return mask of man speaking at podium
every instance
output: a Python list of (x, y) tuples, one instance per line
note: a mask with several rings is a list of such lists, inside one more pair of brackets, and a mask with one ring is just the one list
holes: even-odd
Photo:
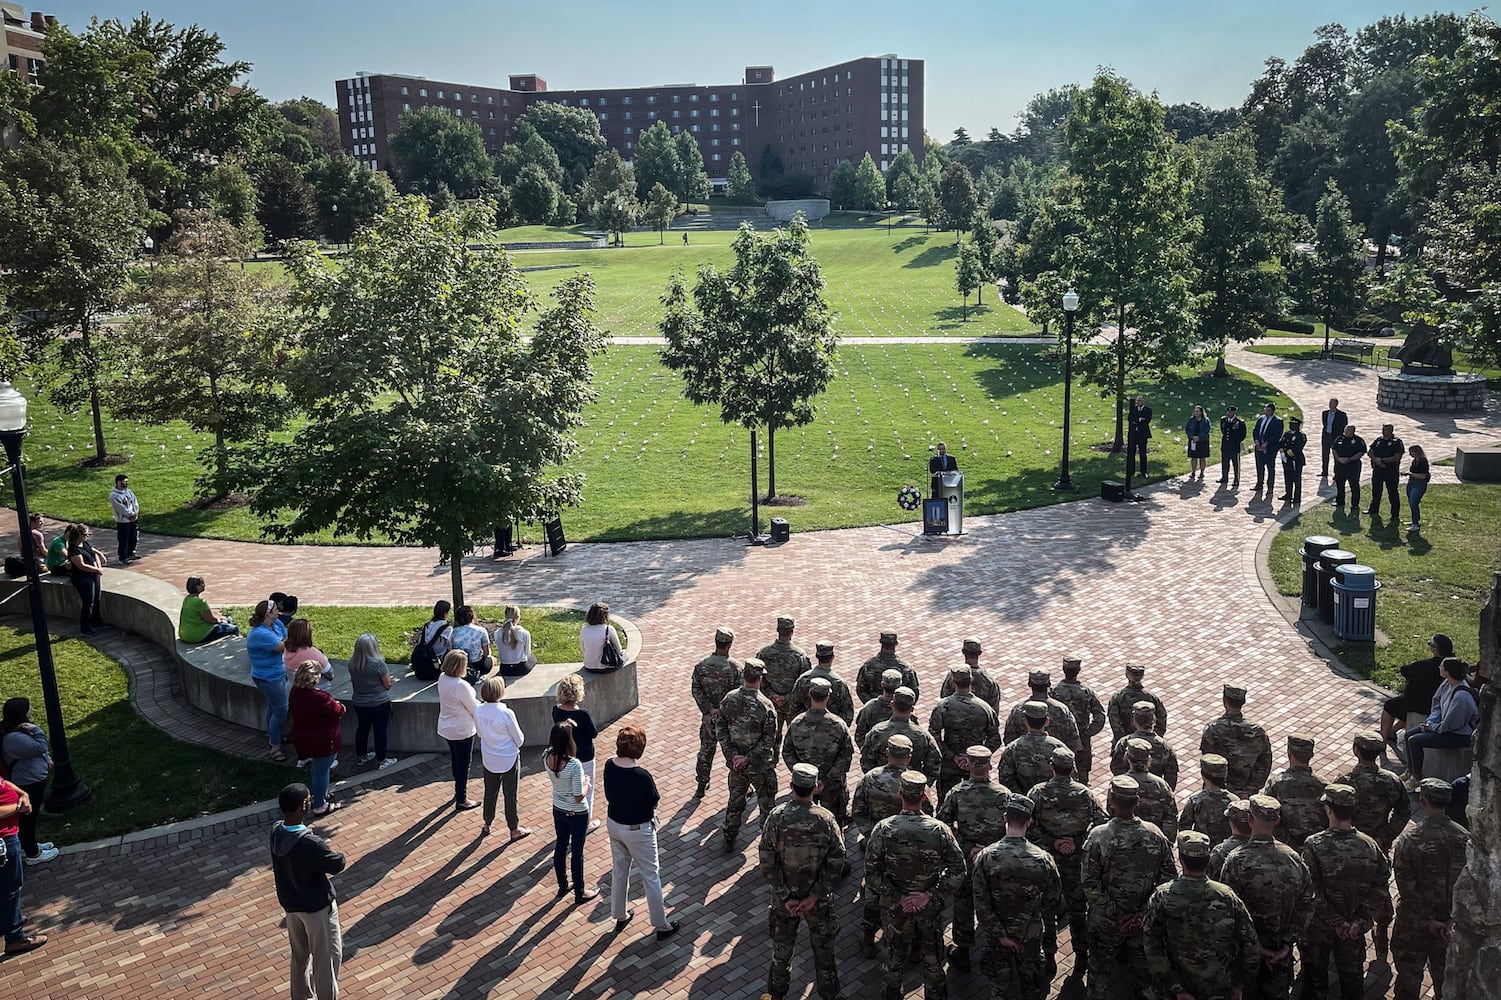
[(936, 447), (938, 453), (929, 460), (929, 470), (932, 478), (930, 497), (937, 498), (942, 485), (941, 474), (945, 472), (958, 471), (958, 467), (956, 459), (948, 454), (945, 443), (939, 442)]

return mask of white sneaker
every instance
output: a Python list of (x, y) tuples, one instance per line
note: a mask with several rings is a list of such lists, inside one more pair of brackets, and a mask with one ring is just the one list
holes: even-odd
[(296, 762), (296, 767), (300, 769), (306, 769), (310, 760), (306, 758), (298, 758)]
[(58, 857), (59, 852), (56, 848), (49, 845), (39, 851), (38, 856), (32, 857), (23, 855), (24, 860), (26, 865), (34, 865), (49, 862)]
[(368, 752), (360, 757), (359, 763), (363, 764), (367, 764), (374, 761), (377, 755), (373, 752)]
[(397, 758), (390, 757), (381, 761), (378, 766), (378, 770), (384, 770), (392, 766), (397, 763)]
[(339, 763), (337, 758), (329, 765), (329, 771), (331, 775), (336, 769), (337, 770)]
[(43, 850), (43, 851), (51, 849), (55, 846), (53, 842), (42, 842), (38, 844), (39, 850)]

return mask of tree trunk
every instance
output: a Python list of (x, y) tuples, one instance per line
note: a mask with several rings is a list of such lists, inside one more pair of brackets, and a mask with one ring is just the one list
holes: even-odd
[(1223, 346), (1216, 359), (1216, 366), (1212, 377), (1221, 378), (1228, 377), (1228, 371), (1225, 362), (1225, 357), (1226, 351), (1225, 346)]
[(1118, 317), (1116, 348), (1117, 363), (1116, 380), (1116, 413), (1114, 438), (1112, 446), (1112, 453), (1119, 453), (1124, 446), (1123, 426), (1125, 407), (1125, 391), (1124, 387), (1126, 363), (1125, 346), (1125, 308), (1121, 306)]
[[(107, 449), (103, 431), (100, 395), (96, 377), (91, 373), (88, 378), (89, 396), (95, 447), (97, 460), (103, 462), (107, 455)], [(85, 315), (80, 325), (82, 344), (86, 360), (91, 354), (91, 330), (89, 317)]]
[(962, 322), (967, 322), (967, 295), (963, 296), (962, 315)]
[(1390, 238), (1390, 234), (1383, 234), (1378, 242), (1378, 246), (1375, 264), (1378, 277), (1384, 278), (1386, 274), (1387, 244)]
[(665, 245), (665, 228), (659, 228), (659, 245)]
[(775, 428), (768, 423), (767, 434), (768, 472), (768, 492), (766, 498), (768, 502), (774, 499), (777, 495), (775, 483)]
[(1325, 333), (1323, 351), (1323, 355), (1327, 356), (1330, 350), (1330, 323), (1326, 318), (1325, 325)]
[(985, 282), (982, 280), (977, 287), (977, 307), (983, 305), (983, 290)]
[(462, 552), (448, 553), (449, 558), (452, 598), (453, 607), (456, 609), (464, 605), (462, 566)]

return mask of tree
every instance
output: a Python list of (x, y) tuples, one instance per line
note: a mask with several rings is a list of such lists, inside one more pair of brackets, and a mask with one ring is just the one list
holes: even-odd
[(900, 211), (909, 212), (918, 204), (919, 196), (919, 181), (915, 180), (916, 174), (905, 174), (897, 178), (891, 190), (891, 196), (892, 202)]
[(435, 546), (450, 565), (454, 604), (463, 604), (462, 557), (510, 519), (546, 519), (581, 500), (583, 475), (561, 472), (578, 447), (571, 434), (592, 398), (593, 359), (604, 350), (605, 339), (594, 323), (593, 280), (582, 274), (565, 279), (526, 337), (535, 302), (505, 252), (474, 253), (467, 247), (487, 226), (488, 211), (480, 205), (434, 216), (421, 199), (404, 198), (372, 225), (336, 267), (304, 243), (293, 246), (288, 261), (295, 305), (289, 322), (296, 346), (282, 369), (291, 401), (308, 416), (288, 447), (276, 450), (255, 474), (254, 512), (268, 519), (264, 533), (278, 540), (295, 540), (329, 530), (342, 537), (366, 542), (380, 535), (402, 545)]
[(659, 246), (665, 242), (665, 231), (679, 211), (679, 204), (675, 196), (658, 181), (649, 192), (643, 215), (644, 219), (659, 232)]
[(975, 246), (972, 242), (962, 242), (959, 246), (959, 252), (956, 259), (956, 284), (963, 300), (962, 321), (967, 321), (967, 297), (981, 285), (981, 268)]
[(743, 153), (738, 148), (732, 155), (728, 171), (729, 197), (741, 205), (755, 200), (755, 185)]
[(337, 157), (344, 152), (341, 141), (337, 115), (334, 109), (313, 98), (304, 96), (296, 99), (284, 101), (276, 105), (275, 109), (285, 121), (305, 135), (321, 157)]
[(400, 188), (403, 192), (434, 196), (443, 185), (458, 199), (473, 199), (481, 194), (491, 173), (491, 165), (479, 127), (456, 117), (444, 108), (428, 107), (402, 114), (397, 130), (390, 140), (390, 147), (395, 159)]
[(888, 167), (884, 178), (887, 190), (886, 200), (906, 207), (910, 206), (910, 202), (903, 203), (897, 196), (897, 187), (903, 178), (907, 178), (913, 196), (915, 196), (916, 186), (920, 175), (915, 156), (909, 147), (903, 147), (895, 156)]
[(685, 131), (677, 134), (674, 139), (679, 167), (678, 179), (674, 192), (683, 203), (688, 204), (706, 201), (710, 193), (710, 185), (701, 151), (693, 135)]
[(785, 173), (785, 167), (781, 158), (768, 142), (764, 147), (759, 160), (759, 169), (758, 178), (761, 185), (765, 185), (776, 179), (783, 177)]
[(666, 312), (658, 327), (668, 343), (661, 353), (664, 365), (683, 376), (685, 397), (697, 405), (719, 405), (722, 421), (750, 429), (767, 428), (768, 499), (775, 499), (775, 431), (811, 423), (817, 414), (812, 401), (826, 390), (833, 378), (837, 340), (819, 266), (809, 250), (807, 225), (799, 214), (786, 228), (760, 234), (745, 222), (731, 245), (737, 262), (724, 274), (711, 264), (701, 265), (691, 293), (680, 274), (675, 275), (662, 299)]
[(317, 231), (317, 195), (297, 166), (278, 154), (267, 163), (260, 178), (258, 218), (268, 237), (274, 240), (289, 240), (309, 237)]
[(866, 152), (856, 171), (855, 194), (856, 207), (869, 211), (882, 211), (886, 204), (886, 188), (884, 180), (870, 153)]
[(1346, 326), (1355, 320), (1363, 305), (1366, 254), (1364, 237), (1359, 227), (1351, 220), (1349, 201), (1331, 180), (1325, 194), (1319, 201), (1315, 226), (1314, 245), (1306, 286), (1311, 311), (1325, 321), (1324, 353), (1330, 350), (1330, 324)]
[(987, 215), (977, 212), (973, 220), (971, 234), (971, 244), (973, 248), (978, 279), (976, 288), (978, 292), (977, 305), (983, 305), (983, 290), (986, 285), (995, 282), (1000, 273), (1000, 239), (995, 227)]
[(950, 148), (961, 148), (971, 144), (971, 140), (966, 129), (961, 126), (953, 131), (953, 138), (950, 144)]
[(1165, 128), (1180, 142), (1188, 142), (1197, 138), (1212, 138), (1235, 129), (1240, 121), (1240, 111), (1236, 109), (1212, 109), (1195, 102), (1169, 105), (1165, 109)]
[(1204, 148), (1190, 201), (1190, 210), (1202, 220), (1193, 255), (1199, 269), (1194, 288), (1198, 301), (1196, 321), (1203, 341), (1219, 344), (1215, 375), (1227, 376), (1224, 362), (1225, 346), (1230, 340), (1245, 343), (1263, 336), (1265, 317), (1278, 313), (1283, 283), (1281, 272), (1268, 265), (1283, 255), (1285, 241), (1278, 195), (1257, 167), (1248, 132), (1231, 132), (1217, 138)]
[(672, 135), (665, 122), (658, 120), (648, 128), (640, 132), (632, 161), (636, 174), (639, 197), (646, 198), (654, 184), (660, 183), (671, 192), (676, 192), (679, 186), (682, 169), (677, 150)]
[(916, 205), (919, 213), (924, 218), (925, 232), (940, 221), (939, 216), (941, 209), (938, 193), (928, 177), (924, 176), (919, 182), (916, 194)]
[(43, 138), (0, 153), (0, 263), (5, 271), (6, 304), (14, 310), (33, 310), (36, 319), (25, 328), (33, 353), (57, 360), (61, 376), (45, 380), (47, 396), (57, 406), (71, 411), (86, 401), (91, 411), (96, 461), (103, 462), (108, 456), (103, 429), (100, 390), (112, 341), (95, 336), (100, 315), (117, 310), (122, 304), (132, 265), (141, 248), (148, 214), (144, 194), (117, 159), (93, 145), (71, 147)]
[(552, 220), (556, 212), (561, 193), (558, 187), (546, 173), (537, 164), (527, 164), (521, 171), (509, 189), (509, 203), (512, 210), (521, 222), (531, 224), (545, 224)]
[(858, 177), (855, 166), (846, 159), (841, 159), (830, 175), (829, 197), (834, 208), (840, 210), (852, 210), (859, 207)]
[(623, 232), (634, 226), (641, 213), (641, 207), (636, 198), (636, 183), (633, 168), (624, 162), (617, 152), (610, 150), (599, 154), (580, 194), (581, 202), (587, 215), (598, 226), (614, 236), (617, 244), (623, 245)]
[(237, 158), (229, 158), (220, 164), (208, 175), (201, 189), (206, 205), (236, 228), (255, 224), (258, 206), (258, 197), (253, 179)]
[(556, 152), (529, 124), (523, 122), (518, 126), (515, 140), (504, 145), (495, 161), (495, 174), (504, 185), (513, 185), (526, 165), (537, 165), (561, 192), (565, 177), (563, 168)]
[(131, 360), (111, 386), (117, 416), (159, 423), (177, 420), (213, 437), (213, 445), (197, 455), (205, 470), (194, 486), (200, 498), (222, 498), (234, 488), (237, 480), (235, 443), (253, 441), (264, 447), (270, 432), (281, 428), (290, 412), (275, 367), (279, 339), (265, 318), (280, 296), (259, 274), (247, 273), (237, 265), (250, 249), (239, 230), (209, 210), (182, 211), (176, 216), (177, 230), (132, 296), (133, 304), (143, 308), (126, 324), (123, 339)]
[(944, 172), (938, 194), (947, 228), (952, 228), (956, 234), (956, 244), (963, 228), (973, 217), (978, 207), (974, 183), (968, 169), (959, 163), (953, 163)]
[(320, 222), (324, 233), (330, 240), (341, 243), (350, 242), (356, 231), (370, 224), (384, 213), (395, 196), (395, 190), (388, 177), (382, 172), (365, 169), (352, 157), (342, 153), (319, 161), (310, 169), (308, 178), (314, 188)]
[(564, 171), (563, 191), (571, 197), (580, 190), (599, 153), (605, 151), (608, 145), (601, 131), (598, 118), (592, 110), (548, 101), (531, 103), (517, 120), (518, 128), (525, 122), (555, 150)]

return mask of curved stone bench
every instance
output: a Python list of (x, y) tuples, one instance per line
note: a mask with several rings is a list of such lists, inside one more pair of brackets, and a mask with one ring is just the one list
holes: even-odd
[[(217, 718), (260, 731), (264, 729), (264, 701), (251, 679), (244, 637), (233, 637), (196, 645), (180, 641), (175, 634), (183, 593), (165, 583), (128, 570), (106, 570), (101, 612), (108, 623), (143, 636), (172, 653), (179, 667), (174, 693), (191, 705)], [(546, 745), (557, 682), (570, 673), (580, 673), (586, 685), (585, 705), (601, 728), (638, 706), (637, 659), (642, 642), (639, 630), (628, 620), (612, 618), (624, 640), (626, 665), (610, 673), (584, 672), (580, 662), (540, 664), (523, 678), (506, 678), (505, 702), (516, 714), (528, 746)], [(407, 664), (391, 664), (393, 707), (389, 731), (389, 747), (398, 753), (445, 752), (448, 745), (436, 733), (439, 704), (436, 683), (414, 679)], [(77, 592), (66, 578), (42, 577), (43, 602), (47, 615), (76, 620), (79, 606)], [(351, 704), (351, 684), (343, 661), (331, 660), (335, 668), (331, 693), (349, 708), (342, 723), (345, 749), (353, 748), (356, 717)], [(0, 607), (14, 614), (29, 614), (29, 598), (25, 579), (0, 579)]]

